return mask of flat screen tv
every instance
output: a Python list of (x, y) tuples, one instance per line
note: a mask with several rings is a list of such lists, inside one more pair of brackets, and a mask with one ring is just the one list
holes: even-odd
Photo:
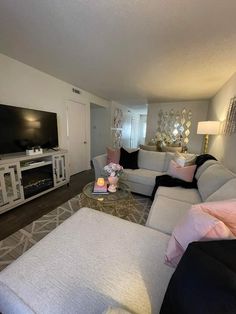
[(42, 111), (23, 108), (0, 104), (0, 154), (6, 154), (25, 151), (27, 149), (37, 146), (46, 149), (57, 147), (58, 145), (57, 117), (56, 113)]

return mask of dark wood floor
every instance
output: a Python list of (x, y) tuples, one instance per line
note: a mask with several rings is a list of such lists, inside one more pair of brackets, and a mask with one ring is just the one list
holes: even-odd
[(35, 199), (25, 204), (15, 208), (5, 213), (0, 215), (0, 240), (1, 240), (13, 233), (29, 224), (43, 215), (49, 212), (81, 192), (83, 187), (89, 182), (94, 180), (94, 170), (88, 170), (75, 175), (71, 176), (70, 185), (68, 186), (64, 186)]

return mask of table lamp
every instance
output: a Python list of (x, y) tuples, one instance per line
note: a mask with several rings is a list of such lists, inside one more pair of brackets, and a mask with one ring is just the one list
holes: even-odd
[(204, 146), (203, 153), (206, 154), (207, 152), (208, 145), (209, 139), (209, 135), (215, 135), (219, 134), (220, 125), (220, 121), (201, 121), (199, 122), (198, 123), (197, 134), (204, 134)]

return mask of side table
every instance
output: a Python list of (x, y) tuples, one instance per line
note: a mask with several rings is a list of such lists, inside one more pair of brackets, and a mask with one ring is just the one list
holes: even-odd
[(83, 189), (81, 196), (81, 202), (84, 206), (99, 210), (103, 212), (110, 213), (121, 218), (126, 217), (129, 212), (129, 209), (135, 207), (135, 201), (133, 198), (129, 188), (125, 183), (119, 182), (118, 186), (117, 191), (113, 193), (109, 192), (109, 194), (93, 194), (94, 182), (89, 182)]

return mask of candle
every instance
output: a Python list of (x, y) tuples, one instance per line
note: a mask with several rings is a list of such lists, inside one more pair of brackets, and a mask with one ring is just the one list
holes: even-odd
[(98, 178), (97, 181), (97, 185), (100, 186), (104, 186), (105, 182), (104, 178)]

